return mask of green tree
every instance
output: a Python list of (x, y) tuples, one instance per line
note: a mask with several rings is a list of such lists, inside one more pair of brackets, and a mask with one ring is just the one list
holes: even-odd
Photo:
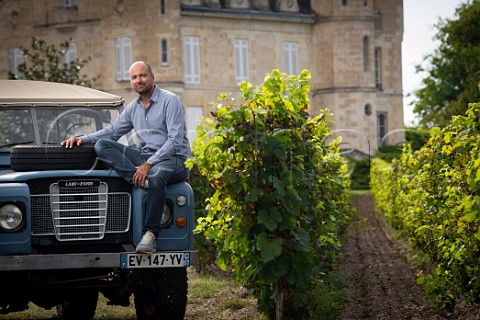
[(30, 49), (21, 47), (25, 61), (18, 66), (19, 77), (9, 71), (9, 79), (16, 79), (35, 80), (52, 82), (67, 83), (91, 87), (96, 78), (89, 79), (86, 75), (81, 75), (80, 72), (91, 59), (90, 57), (86, 59), (73, 61), (69, 63), (64, 63), (64, 56), (72, 41), (71, 39), (60, 44), (60, 48), (47, 44), (44, 40), (40, 40), (32, 37)]
[(452, 116), (457, 115), (464, 115), (470, 102), (480, 100), (480, 93), (477, 86), (480, 80), (480, 32), (480, 0), (474, 0), (461, 4), (456, 11), (456, 19), (448, 20), (440, 20), (436, 27), (438, 32), (435, 38), (440, 41), (440, 46), (431, 54), (424, 59), (430, 67), (417, 66), (417, 73), (426, 72), (428, 76), (423, 79), (421, 88), (414, 93), (416, 98), (412, 103), (414, 107), (414, 112), (418, 114), (421, 120), (419, 124), (425, 127), (438, 126), (442, 127), (451, 122)]

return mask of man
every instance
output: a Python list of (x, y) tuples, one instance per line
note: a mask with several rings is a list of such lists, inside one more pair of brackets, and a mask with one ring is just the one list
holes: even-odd
[[(153, 253), (156, 249), (155, 241), (160, 231), (160, 224), (166, 202), (167, 190), (167, 185), (187, 180), (189, 172), (184, 163), (187, 158), (191, 156), (190, 146), (186, 133), (183, 105), (175, 94), (159, 88), (154, 82), (155, 78), (151, 68), (148, 64), (142, 61), (137, 61), (132, 64), (129, 70), (130, 79), (132, 87), (140, 96), (133, 100), (110, 126), (97, 132), (80, 137), (73, 137), (60, 143), (68, 149), (86, 143), (94, 144), (96, 154), (118, 173), (122, 178), (138, 187), (148, 188), (145, 223), (143, 227), (143, 236), (136, 248), (137, 253)], [(117, 142), (119, 138), (133, 129), (141, 143), (140, 149), (126, 146)]]

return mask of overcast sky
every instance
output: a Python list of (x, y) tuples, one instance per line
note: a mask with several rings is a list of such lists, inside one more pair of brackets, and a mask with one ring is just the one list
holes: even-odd
[(413, 98), (406, 96), (415, 90), (420, 88), (421, 78), (415, 72), (415, 65), (421, 64), (426, 54), (433, 53), (434, 49), (438, 46), (438, 42), (433, 40), (436, 30), (435, 26), (440, 18), (455, 18), (455, 10), (461, 3), (465, 3), (465, 0), (404, 0), (404, 34), (402, 48), (403, 90), (404, 94), (404, 119), (405, 125), (410, 125), (417, 122), (412, 111), (413, 107), (408, 105)]

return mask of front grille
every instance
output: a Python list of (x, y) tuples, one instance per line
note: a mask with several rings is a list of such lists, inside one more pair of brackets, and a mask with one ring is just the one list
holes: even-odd
[(59, 241), (90, 240), (102, 239), (105, 233), (123, 233), (128, 231), (130, 225), (131, 195), (127, 192), (117, 192), (109, 193), (107, 184), (103, 182), (96, 187), (80, 188), (62, 187), (55, 183), (50, 186), (50, 194), (31, 195), (32, 221), (32, 236), (44, 236), (55, 235)]

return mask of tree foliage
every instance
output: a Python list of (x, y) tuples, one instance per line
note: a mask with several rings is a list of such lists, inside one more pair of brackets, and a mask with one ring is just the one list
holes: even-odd
[(464, 114), (468, 107), (469, 102), (480, 100), (480, 93), (477, 86), (480, 80), (480, 32), (480, 0), (474, 0), (461, 4), (456, 11), (456, 19), (450, 20), (441, 20), (437, 25), (438, 32), (435, 37), (440, 43), (439, 47), (431, 54), (426, 57), (427, 68), (417, 66), (417, 73), (426, 72), (427, 76), (423, 79), (421, 88), (415, 92), (414, 111), (420, 118), (420, 125), (427, 127), (438, 126), (442, 127), (451, 122), (452, 116)]
[(9, 79), (23, 79), (74, 84), (91, 87), (96, 78), (89, 79), (86, 75), (81, 75), (81, 71), (91, 59), (78, 60), (67, 63), (64, 62), (64, 56), (72, 41), (71, 39), (60, 44), (60, 48), (47, 44), (44, 40), (40, 40), (32, 37), (30, 48), (21, 48), (25, 62), (19, 64), (18, 69), (20, 76), (16, 77), (14, 73), (9, 72)]
[(197, 139), (192, 146), (194, 157), (189, 163), (190, 168), (196, 165), (201, 175), (207, 178), (214, 191), (207, 200), (207, 211), (198, 221), (197, 231), (214, 243), (218, 250), (217, 263), (224, 269), (231, 268), (235, 278), (258, 298), (259, 309), (273, 319), (278, 302), (284, 301), (285, 319), (308, 319), (315, 308), (310, 293), (315, 281), (332, 266), (333, 260), (339, 250), (339, 235), (348, 222), (350, 211), (348, 191), (349, 182), (345, 160), (339, 155), (339, 140), (328, 141), (330, 115), (327, 110), (313, 118), (308, 115), (310, 81), (310, 74), (307, 70), (296, 76), (290, 76), (275, 70), (266, 76), (263, 84), (255, 88), (244, 82), (240, 88), (245, 103), (237, 105), (229, 95), (223, 94), (219, 97), (219, 103), (214, 103), (212, 114), (213, 119), (205, 118), (202, 125), (197, 128)]

